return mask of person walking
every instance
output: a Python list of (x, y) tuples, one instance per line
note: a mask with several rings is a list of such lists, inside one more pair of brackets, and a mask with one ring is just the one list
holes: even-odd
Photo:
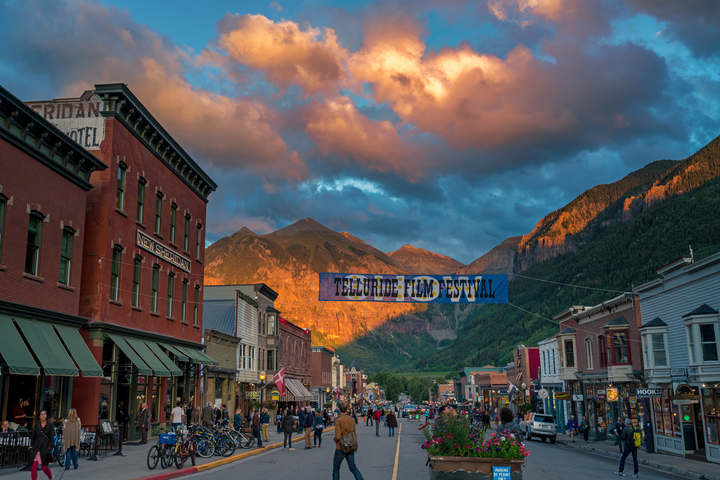
[(270, 422), (270, 416), (267, 408), (262, 408), (262, 414), (260, 419), (261, 423), (262, 437), (264, 442), (269, 442), (269, 432), (268, 430)]
[(243, 424), (242, 409), (238, 407), (233, 418), (233, 428), (238, 432), (243, 428)]
[(336, 448), (333, 460), (333, 467), (332, 480), (339, 480), (340, 476), (340, 468), (343, 460), (347, 460), (348, 467), (356, 480), (364, 480), (355, 463), (355, 450), (348, 452), (343, 451), (341, 445), (341, 438), (346, 435), (353, 433), (357, 439), (356, 424), (347, 412), (348, 408), (347, 402), (341, 400), (339, 407), (341, 413), (339, 418), (335, 422), (335, 431), (334, 440), (336, 444)]
[(191, 425), (193, 416), (195, 409), (192, 405), (193, 404), (187, 404), (186, 406), (185, 413), (186, 425), (189, 427)]
[(261, 426), (260, 421), (260, 417), (257, 408), (253, 408), (252, 412), (251, 427), (253, 432), (253, 436), (257, 439), (258, 444), (258, 448), (262, 448)]
[(322, 434), (324, 429), (324, 421), (323, 417), (319, 411), (315, 412), (313, 430), (313, 448), (317, 447), (321, 447), (322, 438)]
[(621, 455), (623, 452), (623, 444), (621, 440), (622, 431), (623, 431), (625, 427), (621, 417), (618, 417), (617, 421), (614, 427), (616, 436), (616, 445), (618, 445)]
[(278, 434), (282, 432), (282, 421), (283, 415), (279, 407), (277, 412), (276, 419), (276, 424), (277, 432)]
[[(637, 451), (638, 449), (635, 443), (635, 430), (633, 427), (632, 422), (629, 418), (625, 420), (625, 427), (622, 432), (621, 437), (624, 446), (624, 450), (620, 461), (620, 465), (618, 471), (614, 473), (619, 476), (625, 476), (624, 471), (625, 462), (628, 455), (632, 454), (634, 470), (633, 477), (638, 478), (638, 468)], [(638, 436), (639, 432), (637, 432)]]
[(585, 442), (588, 443), (589, 425), (587, 421), (585, 416), (583, 416), (581, 421), (580, 424), (580, 430), (582, 431)]
[(312, 449), (312, 440), (311, 442), (312, 431), (314, 424), (314, 416), (311, 410), (307, 409), (304, 426), (305, 450)]
[(37, 470), (38, 466), (42, 465), (42, 470), (50, 480), (52, 476), (49, 465), (53, 461), (51, 450), (54, 444), (55, 432), (52, 422), (48, 422), (48, 414), (46, 410), (42, 410), (39, 416), (39, 420), (34, 426), (30, 433), (31, 447), (29, 454), (31, 469), (31, 480), (37, 480)]
[(222, 411), (221, 412), (221, 419), (223, 422), (228, 421), (230, 416), (226, 404), (222, 404), (221, 407)]
[(374, 412), (372, 407), (369, 407), (367, 412), (366, 421), (366, 426), (368, 426), (368, 422), (369, 422), (369, 426), (372, 426), (373, 424), (373, 414)]
[(376, 432), (376, 436), (380, 436), (379, 433), (379, 428), (381, 416), (381, 409), (378, 408), (374, 413), (373, 415), (375, 422)]
[(206, 407), (203, 408), (200, 417), (203, 426), (208, 427), (213, 425), (215, 419), (215, 415), (213, 406), (211, 402), (207, 402)]
[(394, 436), (395, 430), (398, 426), (397, 419), (394, 411), (390, 410), (387, 414), (386, 416), (386, 420), (389, 431), (389, 436), (392, 437)]
[(284, 451), (287, 443), (289, 450), (294, 450), (292, 447), (292, 434), (295, 428), (296, 422), (293, 415), (292, 411), (288, 408), (285, 412), (282, 422), (282, 427), (284, 435), (283, 446)]
[(184, 423), (185, 415), (185, 410), (181, 407), (181, 402), (177, 402), (175, 408), (171, 412), (171, 425), (173, 429), (177, 429), (179, 427)]
[(117, 410), (117, 419), (118, 423), (122, 426), (122, 430), (123, 440), (127, 440), (128, 430), (128, 426), (130, 418), (127, 408), (125, 406), (124, 402), (120, 401), (118, 405)]
[(76, 409), (70, 407), (67, 417), (64, 422), (62, 444), (66, 455), (65, 466), (65, 470), (70, 470), (71, 459), (75, 470), (78, 468), (78, 452), (80, 444), (81, 428), (81, 422), (77, 415)]
[[(497, 427), (496, 432), (497, 434), (501, 434), (506, 431), (510, 433), (515, 434), (519, 439), (522, 435), (522, 431), (520, 427), (515, 423), (514, 419), (515, 417), (511, 409), (507, 407), (503, 407), (499, 413), (500, 423)], [(443, 409), (441, 406), (441, 416), (443, 413)], [(447, 410), (453, 411), (453, 409), (449, 408)], [(452, 415), (450, 412), (448, 415)]]
[(138, 414), (136, 418), (136, 424), (140, 426), (141, 432), (141, 439), (139, 443), (143, 444), (147, 443), (148, 425), (150, 419), (149, 414), (146, 403), (141, 403), (141, 410)]
[(571, 416), (566, 425), (566, 430), (571, 437), (572, 441), (572, 443), (576, 443), (574, 439), (579, 427), (578, 422), (576, 421), (574, 416)]
[(196, 406), (192, 411), (190, 418), (190, 424), (196, 425), (200, 424), (200, 417), (201, 413), (200, 406)]
[(298, 416), (298, 433), (303, 432), (304, 432), (305, 420), (306, 415), (304, 407), (295, 414)]

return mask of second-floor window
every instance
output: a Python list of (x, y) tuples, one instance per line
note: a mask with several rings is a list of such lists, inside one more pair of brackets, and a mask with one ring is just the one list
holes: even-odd
[(138, 307), (140, 300), (141, 273), (142, 269), (142, 257), (137, 254), (134, 258), (133, 280), (132, 293), (132, 306)]
[(168, 296), (167, 313), (167, 317), (173, 317), (173, 306), (174, 284), (174, 275), (171, 271), (168, 278)]
[(182, 290), (181, 313), (181, 321), (183, 322), (187, 322), (186, 318), (187, 296), (187, 290), (188, 282), (187, 280), (183, 280), (182, 285)]
[(593, 369), (593, 361), (592, 340), (589, 338), (585, 340), (586, 358), (587, 369)]
[(600, 364), (600, 368), (606, 368), (608, 365), (607, 359), (608, 357), (607, 352), (607, 337), (604, 335), (600, 335), (598, 341), (599, 346)]
[(64, 227), (62, 235), (60, 267), (59, 283), (67, 285), (70, 285), (71, 279), (72, 262), (73, 256), (74, 230), (69, 227)]
[(196, 259), (200, 259), (201, 245), (202, 229), (202, 225), (198, 223), (197, 226), (196, 250)]
[(136, 221), (140, 223), (144, 223), (144, 209), (145, 203), (146, 183), (145, 179), (141, 177), (138, 181), (138, 193), (137, 204)]
[(191, 218), (189, 214), (188, 213), (185, 217), (184, 239), (183, 246), (183, 250), (186, 252), (190, 251), (189, 250), (189, 242), (190, 224)]
[(118, 166), (117, 184), (116, 201), (116, 208), (119, 210), (124, 210), (124, 204), (126, 184), (126, 176), (127, 166), (121, 161)]
[(653, 365), (656, 367), (663, 366), (667, 366), (667, 359), (664, 338), (664, 334), (652, 334), (648, 335), (650, 342), (653, 359)]
[(28, 233), (26, 253), (25, 272), (32, 275), (39, 276), (39, 270), (41, 254), (42, 240), (42, 234), (44, 218), (38, 211), (32, 211), (30, 215)]
[(122, 257), (122, 247), (119, 245), (115, 245), (113, 249), (111, 272), (110, 293), (110, 299), (117, 301), (119, 301), (120, 281)]
[(575, 367), (574, 350), (573, 340), (565, 340), (564, 345), (565, 343), (565, 351), (566, 367)]
[(159, 235), (161, 234), (162, 213), (162, 209), (163, 197), (161, 193), (158, 193), (156, 198), (155, 221), (155, 233)]
[(613, 365), (630, 364), (628, 343), (627, 340), (628, 331), (612, 331), (613, 349)]
[(700, 334), (700, 343), (702, 354), (703, 362), (718, 362), (718, 345), (716, 331), (717, 322), (713, 323), (702, 324), (698, 325)]
[(175, 243), (176, 229), (176, 222), (177, 212), (178, 206), (174, 202), (171, 206), (170, 219), (170, 236), (169, 243)]
[(195, 287), (194, 300), (193, 321), (193, 325), (198, 325), (199, 319), (198, 320), (199, 310), (199, 296), (200, 288), (201, 287), (197, 286)]
[(155, 264), (153, 268), (152, 278), (151, 295), (151, 312), (158, 313), (158, 302), (159, 280), (159, 269), (160, 271), (159, 265)]

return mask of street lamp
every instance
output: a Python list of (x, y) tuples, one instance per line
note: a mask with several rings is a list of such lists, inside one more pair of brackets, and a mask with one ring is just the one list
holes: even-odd
[(260, 382), (260, 407), (262, 410), (263, 400), (263, 391), (266, 385), (265, 381), (266, 377), (266, 372), (261, 370), (258, 374), (258, 375)]

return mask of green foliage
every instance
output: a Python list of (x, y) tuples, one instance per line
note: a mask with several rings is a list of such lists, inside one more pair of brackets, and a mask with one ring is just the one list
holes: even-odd
[[(509, 297), (512, 304), (549, 319), (570, 305), (594, 305), (656, 278), (655, 269), (689, 253), (688, 246), (692, 244), (696, 261), (720, 251), (720, 179), (715, 178), (691, 191), (671, 198), (639, 214), (626, 223), (595, 229), (587, 234), (587, 243), (576, 252), (563, 255), (544, 262), (537, 263), (522, 274), (530, 277), (595, 288), (617, 290), (618, 294), (550, 284), (517, 277), (509, 284)], [(557, 323), (526, 314), (510, 305), (493, 305), (477, 314), (472, 314), (462, 331), (450, 346), (427, 357), (416, 363), (416, 369), (430, 371), (458, 369), (466, 365), (505, 364), (512, 361), (512, 351), (520, 343), (531, 346), (557, 332)]]

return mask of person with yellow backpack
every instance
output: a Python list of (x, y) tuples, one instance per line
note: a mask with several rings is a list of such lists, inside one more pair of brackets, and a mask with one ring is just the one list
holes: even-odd
[(625, 476), (624, 472), (625, 461), (628, 455), (632, 454), (634, 469), (633, 477), (638, 478), (638, 469), (637, 450), (641, 445), (642, 439), (640, 431), (634, 428), (631, 420), (629, 418), (625, 420), (625, 427), (622, 432), (621, 436), (621, 440), (624, 447), (618, 471), (614, 473), (619, 476)]

